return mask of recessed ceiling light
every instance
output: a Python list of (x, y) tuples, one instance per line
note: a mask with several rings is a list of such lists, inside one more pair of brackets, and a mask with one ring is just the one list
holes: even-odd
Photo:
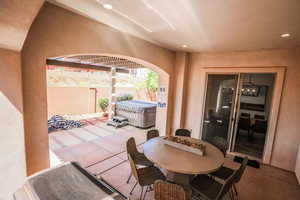
[(182, 45), (183, 48), (186, 48), (188, 46), (186, 45)]
[(286, 38), (292, 36), (288, 33), (283, 33), (285, 34), (281, 34), (281, 38)]
[(103, 7), (106, 9), (110, 10), (114, 7), (110, 4), (103, 4)]

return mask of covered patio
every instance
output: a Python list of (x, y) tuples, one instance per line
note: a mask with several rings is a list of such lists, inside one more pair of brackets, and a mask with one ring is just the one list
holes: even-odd
[[(113, 166), (121, 163), (127, 160), (126, 149), (126, 142), (130, 137), (134, 137), (137, 144), (141, 148), (146, 139), (146, 133), (147, 129), (139, 129), (132, 126), (126, 126), (119, 129), (106, 125), (106, 119), (96, 118), (82, 120), (87, 124), (80, 128), (75, 128), (73, 129), (56, 131), (49, 134), (49, 144), (51, 153), (54, 153), (58, 160), (58, 161), (62, 162), (75, 161), (80, 163), (84, 167), (92, 172), (99, 173), (107, 170)], [(104, 166), (102, 162), (108, 163)], [(55, 165), (56, 163), (51, 162)], [(100, 161), (102, 164), (99, 165)]]
[[(78, 162), (89, 172), (94, 175), (99, 179), (103, 180), (124, 195), (134, 200), (139, 198), (141, 187), (136, 187), (132, 194), (129, 194), (136, 181), (133, 176), (128, 184), (126, 182), (131, 171), (127, 156), (126, 147), (127, 138), (134, 137), (140, 152), (143, 152), (143, 144), (146, 140), (146, 135), (147, 129), (140, 129), (130, 126), (126, 126), (119, 129), (105, 125), (105, 119), (95, 118), (85, 120), (88, 125), (78, 128), (54, 132), (49, 134), (51, 161), (57, 159), (56, 163), (51, 163), (55, 165), (63, 162), (72, 161)], [(280, 199), (284, 198), (291, 199), (299, 195), (299, 189), (297, 185), (297, 181), (293, 173), (283, 170), (270, 167), (263, 164), (260, 169), (248, 167), (242, 180), (237, 186), (240, 194), (240, 199), (246, 200), (255, 199)], [(227, 157), (225, 165), (234, 168), (238, 168), (239, 164), (233, 161), (232, 157)], [(152, 191), (147, 194), (145, 199), (149, 200), (154, 198), (154, 192)], [(273, 190), (284, 191), (280, 193), (274, 193)], [(249, 197), (249, 193), (254, 194)]]
[[(3, 183), (0, 188), (0, 200), (48, 200), (97, 200), (120, 199), (175, 200), (218, 199), (265, 200), (300, 199), (300, 95), (299, 91), (300, 85), (300, 26), (299, 19), (300, 1), (294, 0), (275, 2), (270, 0), (256, 1), (160, 1), (74, 0), (50, 0), (14, 1), (2, 0), (1, 4), (0, 27), (1, 32), (0, 51), (0, 158), (0, 177)], [(133, 106), (133, 100), (156, 104), (156, 113), (148, 111), (149, 107)], [(119, 128), (107, 126), (107, 120)], [(47, 83), (52, 74), (52, 85)], [(131, 101), (130, 106), (124, 105), (127, 101)], [(75, 118), (78, 114), (85, 118)], [(81, 72), (88, 74), (77, 76)], [(151, 140), (151, 133), (155, 133)]]
[[(146, 134), (149, 129), (139, 129), (132, 126), (127, 126), (117, 129), (111, 126), (106, 125), (106, 118), (91, 118), (83, 121), (87, 124), (80, 128), (76, 128), (68, 130), (57, 131), (49, 134), (49, 140), (52, 166), (65, 162), (72, 161), (78, 162), (90, 173), (94, 175), (99, 179), (104, 181), (130, 199), (138, 199), (142, 188), (137, 186), (131, 195), (130, 192), (136, 181), (133, 176), (129, 183), (126, 182), (131, 172), (130, 165), (128, 161), (126, 149), (126, 142), (130, 137), (134, 137), (140, 152), (143, 152), (143, 145), (146, 141)], [(293, 173), (283, 170), (270, 167), (263, 164), (260, 169), (248, 167), (241, 182), (237, 187), (240, 192), (240, 198), (244, 200), (257, 199), (280, 199), (288, 197), (291, 199), (299, 195), (299, 190), (297, 185), (297, 181)], [(239, 164), (233, 161), (232, 157), (228, 156), (224, 164), (233, 168), (238, 168)], [(152, 191), (147, 194), (145, 199), (149, 200), (154, 198), (154, 192)], [(274, 193), (274, 188), (279, 191), (283, 186), (285, 192), (278, 193)], [(256, 196), (248, 196), (249, 192)]]
[[(129, 196), (129, 193), (135, 182), (133, 177), (128, 185), (126, 181), (130, 173), (130, 167), (127, 156), (126, 147), (126, 142), (130, 137), (134, 137), (139, 151), (143, 151), (143, 144), (146, 140), (146, 132), (150, 129), (141, 129), (131, 126), (127, 126), (117, 129), (111, 126), (106, 125), (107, 118), (89, 118), (91, 119), (80, 120), (86, 123), (86, 125), (80, 128), (56, 131), (49, 134), (49, 141), (51, 166), (55, 166), (64, 162), (73, 161), (77, 162), (92, 174), (103, 180), (126, 196)], [(138, 186), (132, 195), (132, 197), (138, 199), (140, 193), (140, 189)], [(147, 198), (151, 199), (152, 193), (150, 193)]]

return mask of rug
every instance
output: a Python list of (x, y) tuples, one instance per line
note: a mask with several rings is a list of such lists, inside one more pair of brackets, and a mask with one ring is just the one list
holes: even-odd
[[(260, 163), (259, 162), (255, 160), (250, 160), (249, 158), (247, 165), (255, 168), (260, 168)], [(239, 156), (235, 156), (234, 159), (235, 162), (242, 163), (244, 158)]]

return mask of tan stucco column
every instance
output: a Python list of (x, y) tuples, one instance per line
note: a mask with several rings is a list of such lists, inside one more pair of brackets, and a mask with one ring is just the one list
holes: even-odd
[(115, 114), (116, 95), (116, 86), (115, 88), (116, 82), (116, 68), (114, 67), (112, 67), (110, 73), (110, 89), (109, 93), (110, 91), (109, 102), (109, 110), (108, 108), (109, 114), (109, 118), (111, 119)]
[(181, 128), (187, 128), (189, 127), (185, 127), (185, 112), (186, 108), (187, 90), (188, 87), (187, 84), (190, 61), (190, 54), (185, 52), (176, 52), (176, 56), (174, 74), (173, 84), (174, 92), (173, 115), (172, 134), (176, 129)]

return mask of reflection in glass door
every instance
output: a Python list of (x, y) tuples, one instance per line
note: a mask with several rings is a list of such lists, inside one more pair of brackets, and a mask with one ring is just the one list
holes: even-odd
[(231, 146), (232, 146), (231, 151), (240, 153), (257, 158), (261, 159), (263, 157), (266, 135), (267, 135), (268, 121), (271, 108), (271, 104), (273, 95), (273, 91), (275, 80), (275, 74), (267, 73), (261, 74), (255, 73), (247, 74), (241, 73), (240, 76), (240, 93), (237, 102), (236, 120), (234, 128)]
[(213, 138), (217, 136), (225, 139), (230, 142), (231, 135), (230, 135), (232, 124), (234, 121), (233, 113), (235, 109), (235, 101), (237, 88), (238, 78), (238, 74), (209, 74), (207, 78), (207, 86), (203, 125), (202, 130), (202, 139), (210, 142)]

